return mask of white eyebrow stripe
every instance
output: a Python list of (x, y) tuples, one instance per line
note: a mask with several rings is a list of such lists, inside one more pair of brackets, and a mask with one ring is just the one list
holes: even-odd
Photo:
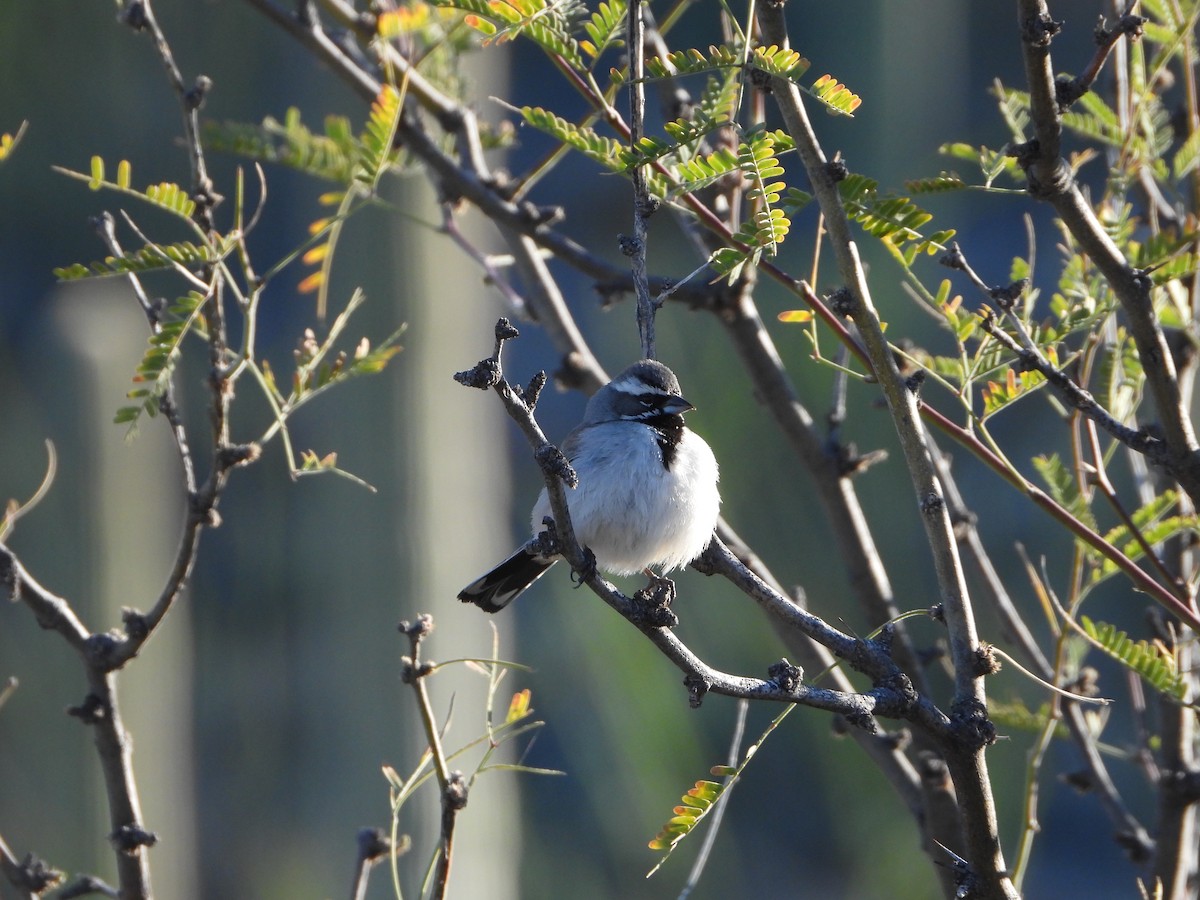
[(624, 393), (632, 395), (638, 395), (644, 393), (661, 393), (641, 380), (630, 376), (626, 376), (611, 383), (611, 387), (615, 390)]

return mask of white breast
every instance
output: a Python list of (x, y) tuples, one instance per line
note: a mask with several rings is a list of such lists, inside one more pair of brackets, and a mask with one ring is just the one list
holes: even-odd
[[(705, 549), (716, 522), (720, 505), (717, 463), (706, 441), (685, 429), (669, 470), (663, 467), (655, 433), (645, 425), (631, 422), (608, 422), (591, 428), (586, 440), (574, 442), (572, 464), (580, 478), (578, 488), (567, 491), (568, 505), (578, 541), (592, 550), (601, 569), (612, 574), (629, 575), (648, 567), (669, 571), (683, 567)], [(551, 514), (547, 495), (544, 489), (531, 515), (534, 534), (543, 530), (542, 518)]]

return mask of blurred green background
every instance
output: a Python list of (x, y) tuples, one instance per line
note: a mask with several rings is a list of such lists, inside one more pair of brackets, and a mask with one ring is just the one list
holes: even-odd
[[(433, 193), (415, 176), (386, 189), (404, 215), (370, 211), (349, 223), (335, 270), (335, 298), (361, 284), (370, 300), (348, 331), (378, 340), (406, 321), (405, 349), (381, 377), (357, 381), (313, 404), (293, 424), (296, 447), (339, 452), (339, 464), (379, 488), (372, 494), (336, 477), (290, 480), (277, 441), (257, 466), (235, 472), (219, 508), (225, 524), (204, 536), (193, 586), (121, 681), (147, 823), (162, 839), (152, 856), (157, 890), (164, 899), (344, 897), (349, 889), (356, 829), (389, 821), (383, 763), (407, 773), (420, 754), (419, 719), (400, 678), (398, 620), (431, 611), (438, 627), (426, 650), (435, 659), (488, 655), (495, 625), (504, 655), (534, 668), (507, 678), (502, 693), (528, 686), (543, 728), (523, 761), (566, 771), (560, 779), (493, 773), (480, 781), (462, 818), (452, 897), (670, 898), (680, 889), (699, 839), (647, 882), (656, 855), (645, 849), (686, 787), (725, 758), (736, 705), (717, 696), (691, 711), (678, 673), (617, 617), (557, 571), (495, 621), (455, 601), (456, 590), (523, 538), (539, 475), (494, 397), (461, 389), (449, 377), (490, 352), (492, 323), (507, 307), (465, 256), (422, 224), (440, 220)], [(121, 606), (150, 607), (173, 558), (183, 502), (177, 463), (160, 422), (146, 422), (133, 443), (111, 422), (145, 344), (145, 324), (123, 281), (58, 286), (51, 267), (105, 256), (87, 218), (121, 203), (50, 171), (51, 164), (86, 171), (90, 155), (131, 161), (135, 184), (189, 180), (178, 107), (148, 40), (116, 22), (113, 2), (32, 4), (0, 3), (0, 133), (30, 121), (23, 143), (0, 171), (0, 499), (28, 497), (43, 476), (46, 439), (56, 447), (59, 471), (51, 494), (10, 541), (27, 568), (98, 630), (118, 625)], [(796, 47), (865, 98), (854, 121), (816, 116), (825, 146), (889, 188), (952, 166), (935, 151), (950, 139), (1001, 146), (1007, 137), (986, 91), (993, 78), (1020, 83), (1015, 3), (855, 1), (789, 4)], [(899, 802), (851, 742), (833, 736), (826, 715), (800, 709), (769, 741), (737, 790), (698, 897), (933, 897), (935, 877)], [(875, 627), (853, 605), (810, 486), (771, 426), (714, 319), (673, 306), (658, 318), (659, 349), (699, 408), (689, 421), (718, 451), (726, 516), (786, 584), (802, 585), (815, 612), (861, 634)], [(61, 640), (39, 630), (25, 607), (0, 605), (0, 677), (17, 676), (21, 686), (0, 713), (0, 833), (19, 854), (31, 849), (60, 868), (112, 877), (102, 785), (86, 729), (62, 713), (84, 693), (79, 666)], [(365, 106), (293, 42), (239, 1), (159, 2), (155, 7), (185, 75), (213, 78), (206, 118), (255, 122), (295, 105), (313, 127), (330, 113), (362, 122)], [(1134, 886), (1098, 807), (1047, 776), (1029, 896), (1129, 896)], [(681, 637), (718, 668), (760, 675), (785, 651), (748, 601), (725, 585), (687, 571), (680, 578)], [(909, 486), (895, 454), (858, 484), (903, 609), (929, 606), (936, 591)], [(1027, 244), (1022, 213), (1036, 216), (1047, 277), (1054, 277), (1047, 214), (1025, 199), (931, 198), (939, 227), (954, 227), (976, 268), (998, 283)], [(1051, 556), (1070, 545), (995, 478), (965, 459), (955, 469), (1013, 591), (1024, 593), (1013, 542)], [(628, 187), (573, 158), (542, 183), (535, 200), (566, 205), (570, 234), (617, 263), (616, 234), (628, 228)], [(483, 115), (503, 117), (489, 94), (576, 114), (581, 107), (530, 45), (481, 58), (472, 92)], [(325, 185), (271, 168), (266, 208), (250, 244), (262, 268), (303, 241)], [(554, 268), (600, 360), (613, 372), (638, 354), (632, 306), (602, 310), (587, 280)], [(315, 312), (298, 267), (274, 283), (263, 310), (261, 349), (280, 373)], [(802, 332), (773, 318), (794, 303), (764, 284), (757, 302), (814, 416), (830, 405), (830, 370), (813, 364)], [(432, 680), (438, 711), (453, 707), (450, 747), (480, 734), (485, 680), (458, 667)], [(1009, 859), (1015, 849), (1027, 735), (1012, 734), (990, 753)], [(865, 244), (888, 334), (933, 341), (886, 260)], [(869, 389), (852, 388), (846, 437), (865, 449), (894, 449), (890, 426)], [(1104, 3), (1054, 3), (1069, 29), (1054, 45), (1061, 65), (1078, 66), (1091, 55), (1091, 24)], [(400, 823), (417, 845), (400, 867), (412, 897), (437, 829), (433, 790)], [(680, 276), (696, 265), (667, 215), (653, 220), (651, 270)], [(556, 366), (555, 350), (530, 325), (506, 358), (513, 379)], [(539, 409), (549, 435), (560, 438), (581, 413), (582, 397), (548, 391)], [(1032, 406), (1008, 450), (1022, 462), (1056, 438)], [(184, 368), (180, 383), (196, 445), (206, 433), (200, 368)], [(246, 385), (235, 408), (235, 439), (261, 434), (267, 411)], [(797, 221), (782, 263), (807, 274), (816, 213)], [(715, 4), (696, 4), (675, 39), (677, 46), (710, 43)], [(524, 132), (505, 164), (517, 172), (550, 148), (540, 135)], [(993, 681), (993, 695), (1041, 700), (1009, 672)], [(231, 196), (237, 160), (213, 157), (217, 190)], [(754, 738), (779, 708), (752, 707), (747, 737)], [(1055, 748), (1051, 769), (1076, 766), (1071, 748)], [(982, 634), (1002, 644), (993, 616), (982, 610)], [(376, 873), (371, 897), (392, 895), (385, 872)], [(929, 645), (938, 634), (918, 623), (916, 637)], [(479, 228), (481, 246), (499, 248), (494, 235)]]

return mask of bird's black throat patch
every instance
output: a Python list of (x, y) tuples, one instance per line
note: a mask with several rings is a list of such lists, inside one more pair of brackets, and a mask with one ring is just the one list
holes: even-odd
[(677, 414), (661, 414), (643, 420), (654, 430), (664, 468), (670, 470), (673, 462), (685, 427), (683, 417)]

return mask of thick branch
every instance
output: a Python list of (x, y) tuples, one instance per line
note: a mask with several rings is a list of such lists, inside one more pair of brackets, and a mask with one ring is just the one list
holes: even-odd
[[(771, 78), (771, 89), (786, 126), (794, 140), (825, 218), (838, 269), (852, 300), (849, 315), (857, 326), (887, 401), (918, 499), (946, 613), (955, 677), (955, 708), (963, 713), (986, 708), (983, 680), (976, 664), (977, 636), (973, 614), (942, 489), (920, 424), (917, 400), (900, 375), (874, 309), (864, 273), (832, 173), (812, 129), (797, 86), (787, 79)], [(970, 859), (981, 882), (981, 895), (991, 897), (1016, 897), (1000, 847), (991, 788), (981, 744), (949, 742), (945, 752), (959, 794)], [(785, 48), (790, 45), (782, 5), (766, 3), (758, 13), (765, 43)]]

